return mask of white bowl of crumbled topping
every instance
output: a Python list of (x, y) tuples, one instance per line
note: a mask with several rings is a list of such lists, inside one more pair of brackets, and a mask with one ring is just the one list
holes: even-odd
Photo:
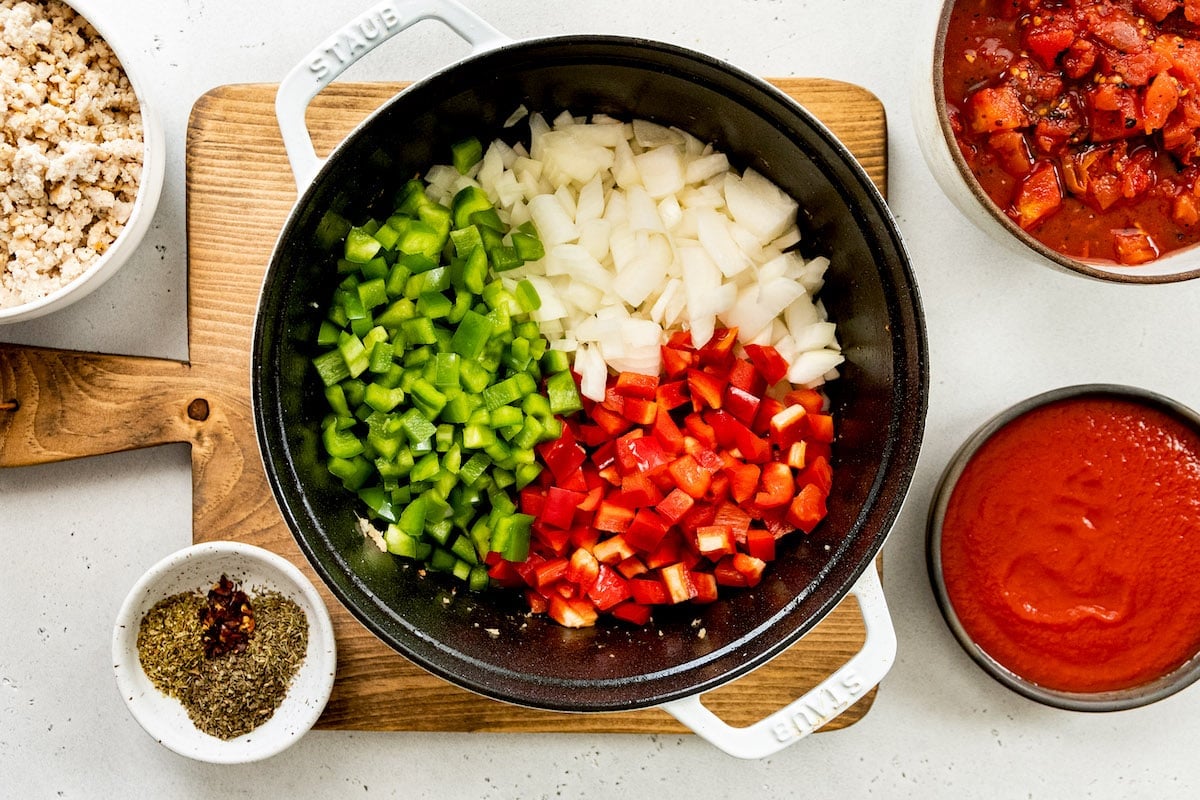
[(132, 715), (156, 741), (178, 754), (209, 763), (246, 763), (271, 757), (300, 739), (321, 716), (332, 689), (336, 671), (336, 643), (328, 611), (315, 587), (294, 564), (273, 552), (241, 542), (210, 542), (191, 546), (165, 557), (147, 571), (128, 594), (118, 614), (112, 641), (113, 664), (118, 688)]
[(0, 324), (31, 319), (61, 308), (89, 294), (110, 278), (135, 250), (152, 222), (162, 187), (165, 165), (165, 146), (163, 128), (146, 101), (145, 91), (111, 27), (88, 13), (89, 0), (0, 0), (0, 119), (4, 120), (0, 149)]

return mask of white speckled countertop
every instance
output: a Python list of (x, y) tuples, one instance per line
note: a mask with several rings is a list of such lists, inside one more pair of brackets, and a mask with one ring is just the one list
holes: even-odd
[[(938, 476), (959, 443), (992, 413), (1039, 391), (1073, 383), (1110, 382), (1140, 385), (1200, 408), (1200, 374), (1187, 354), (1200, 352), (1200, 283), (1145, 288), (1105, 285), (1062, 274), (1006, 253), (970, 225), (939, 193), (919, 153), (908, 110), (914, 53), (930, 38), (926, 16), (906, 0), (557, 0), (465, 0), (465, 4), (513, 37), (573, 32), (648, 36), (704, 51), (760, 75), (829, 77), (856, 83), (879, 95), (889, 115), (890, 202), (909, 248), (925, 306), (932, 375), (927, 437), (908, 502), (885, 547), (885, 586), (899, 638), (899, 656), (865, 719), (840, 732), (820, 733), (760, 763), (728, 759), (695, 736), (312, 733), (287, 752), (256, 766), (222, 767), (193, 763), (156, 745), (129, 716), (116, 690), (108, 654), (112, 621), (128, 588), (158, 558), (190, 542), (190, 461), (183, 445), (0, 472), (0, 797), (115, 797), (131, 791), (142, 797), (475, 797), (494, 798), (791, 796), (853, 798), (1155, 798), (1196, 796), (1200, 778), (1194, 743), (1200, 735), (1200, 689), (1194, 688), (1147, 708), (1101, 716), (1046, 709), (1006, 691), (980, 671), (954, 643), (935, 607), (924, 566), (924, 520)], [(90, 0), (109, 25), (119, 18), (165, 125), (170, 143), (166, 189), (154, 224), (137, 256), (106, 286), (63, 313), (0, 329), (0, 341), (180, 359), (187, 358), (184, 191), (184, 132), (191, 105), (205, 91), (220, 84), (277, 81), (320, 39), (370, 4), (364, 0), (239, 3), (232, 0), (159, 0), (153, 3)], [(346, 75), (357, 80), (415, 79), (465, 53), (465, 47), (435, 23), (422, 23), (403, 46), (384, 47)]]

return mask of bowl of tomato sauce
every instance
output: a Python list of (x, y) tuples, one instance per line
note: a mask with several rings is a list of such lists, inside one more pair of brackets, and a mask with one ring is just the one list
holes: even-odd
[(993, 678), (1028, 698), (1059, 708), (1082, 711), (1113, 711), (1145, 705), (1173, 694), (1200, 678), (1200, 507), (1200, 415), (1170, 398), (1141, 389), (1116, 385), (1092, 384), (1055, 389), (1018, 403), (981, 426), (950, 461), (932, 504), (928, 527), (927, 560), (932, 586), (943, 616), (963, 649)]
[(948, 0), (941, 8), (930, 62), (921, 65), (914, 109), (919, 141), (934, 177), (953, 202), (980, 227), (1023, 252), (1066, 271), (1110, 282), (1163, 283), (1200, 277), (1195, 245), (1200, 241), (1200, 14), (1181, 0), (1055, 0)]

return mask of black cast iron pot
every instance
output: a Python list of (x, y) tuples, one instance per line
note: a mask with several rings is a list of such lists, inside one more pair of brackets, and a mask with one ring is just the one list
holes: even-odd
[[(452, 1), (382, 2), (330, 38), (281, 85), (277, 108), (301, 195), (277, 242), (262, 289), (252, 352), (252, 394), (260, 449), (276, 499), (302, 550), (331, 590), (366, 627), (408, 658), (461, 687), (510, 703), (562, 711), (617, 711), (660, 705), (735, 756), (763, 756), (817, 727), (877, 683), (892, 661), (896, 644), (872, 564), (901, 508), (917, 459), (927, 407), (926, 345), (917, 288), (891, 215), (878, 192), (844, 147), (805, 110), (768, 84), (715, 59), (662, 43), (618, 37), (568, 36), (511, 43)], [(503, 137), (502, 122), (521, 104), (552, 117), (561, 110), (655, 120), (683, 128), (727, 153), (737, 168), (755, 167), (799, 201), (805, 254), (831, 256), (823, 298), (847, 356), (842, 377), (828, 386), (840, 427), (829, 516), (811, 536), (789, 536), (761, 585), (705, 607), (664, 610), (645, 631), (621, 625), (569, 631), (546, 619), (527, 618), (519, 596), (451, 594), (449, 586), (373, 549), (356, 526), (355, 502), (325, 471), (317, 432), (324, 402), (319, 381), (310, 365), (321, 307), (337, 281), (313, 236), (319, 220), (330, 208), (353, 220), (387, 213), (379, 204), (406, 179), (445, 159), (449, 143), (466, 136)], [(741, 733), (732, 745), (694, 698), (759, 666), (803, 636), (857, 586), (859, 601), (877, 601), (875, 617), (867, 620), (877, 646), (834, 676), (834, 709), (794, 708)], [(475, 54), (399, 93), (347, 137), (322, 166), (313, 154), (302, 116), (309, 99), (357, 56), (418, 19), (438, 18), (476, 45)], [(707, 635), (699, 639), (691, 623), (698, 617)]]

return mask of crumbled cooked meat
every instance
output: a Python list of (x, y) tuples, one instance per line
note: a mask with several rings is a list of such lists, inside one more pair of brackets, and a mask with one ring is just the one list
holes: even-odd
[(0, 0), (0, 186), (0, 308), (20, 305), (40, 298), (80, 276), (114, 242), (131, 214), (141, 176), (143, 147), (142, 120), (136, 96), (112, 49), (81, 16), (58, 0), (25, 1)]

